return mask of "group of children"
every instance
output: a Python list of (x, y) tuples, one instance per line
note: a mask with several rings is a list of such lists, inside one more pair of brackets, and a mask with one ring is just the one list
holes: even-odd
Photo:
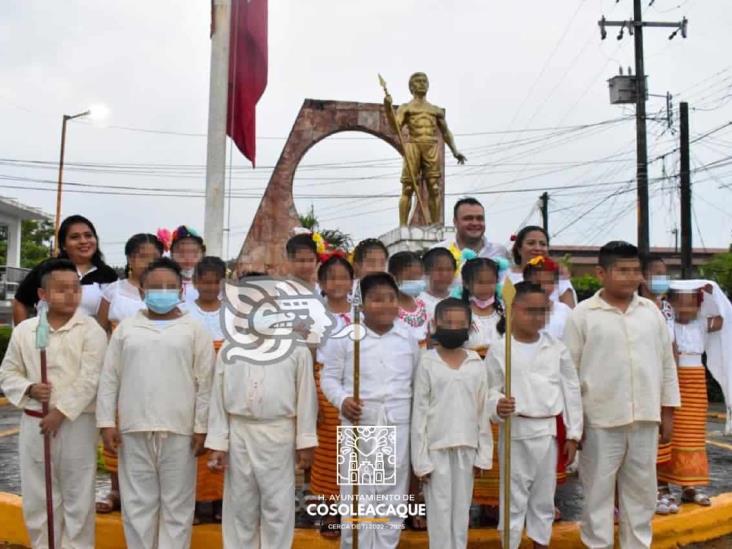
[[(349, 337), (323, 341), (317, 348), (300, 347), (274, 364), (257, 364), (241, 359), (228, 362), (216, 354), (223, 340), (220, 297), (227, 269), (221, 259), (204, 256), (203, 240), (184, 226), (172, 236), (171, 258), (162, 257), (165, 247), (155, 235), (136, 235), (127, 243), (127, 278), (106, 287), (96, 320), (78, 311), (80, 292), (75, 266), (66, 260), (49, 260), (42, 271), (40, 297), (49, 304), (48, 384), (40, 383), (39, 354), (34, 344), (38, 317), (17, 325), (0, 369), (0, 387), (12, 403), (24, 410), (20, 438), (21, 470), (25, 521), (35, 548), (47, 545), (41, 433), (51, 433), (56, 538), (76, 547), (94, 547), (94, 486), (98, 428), (109, 465), (117, 461), (108, 508), (120, 504), (128, 547), (189, 547), (198, 501), (218, 501), (225, 547), (283, 548), (292, 546), (295, 515), (295, 470), (309, 470), (312, 494), (347, 502), (353, 487), (336, 479), (348, 476), (350, 463), (337, 455), (338, 426), (389, 427), (395, 435), (392, 455), (378, 465), (393, 482), (360, 486), (360, 503), (396, 503), (424, 494), (430, 547), (466, 547), (471, 503), (503, 506), (500, 472), (505, 441), (498, 425), (511, 416), (510, 524), (498, 523), (510, 531), (510, 548), (518, 548), (524, 531), (537, 547), (548, 547), (555, 515), (555, 488), (580, 448), (579, 469), (585, 500), (581, 523), (582, 541), (590, 548), (612, 547), (617, 504), (622, 547), (651, 547), (651, 520), (666, 481), (682, 485), (684, 502), (709, 503), (695, 487), (705, 482), (697, 460), (690, 466), (688, 447), (703, 453), (703, 444), (672, 422), (675, 407), (682, 426), (695, 421), (701, 408), (698, 377), (704, 334), (721, 324), (717, 315), (706, 321), (697, 292), (671, 292), (671, 322), (661, 313), (661, 301), (638, 296), (657, 287), (643, 272), (636, 247), (624, 242), (610, 242), (600, 249), (597, 271), (603, 289), (580, 304), (542, 245), (538, 227), (518, 235), (514, 270), (509, 273), (498, 259), (457, 255), (438, 246), (422, 255), (404, 251), (393, 255), (375, 238), (360, 242), (349, 261), (343, 253), (319, 254), (313, 235), (299, 233), (288, 241), (285, 252), (290, 274), (319, 294), (340, 328), (352, 324), (357, 303), (366, 335), (356, 346)], [(405, 516), (391, 509), (387, 513), (321, 518), (324, 536), (340, 535), (342, 548), (353, 546), (352, 527), (358, 527), (361, 547), (397, 548)], [(507, 276), (516, 282), (511, 318), (512, 394), (505, 395), (506, 321), (501, 288)], [(672, 465), (656, 465), (660, 442), (671, 444)], [(359, 448), (363, 460), (374, 459), (376, 440), (364, 440)], [(354, 398), (354, 353), (360, 361), (358, 398)], [(44, 418), (39, 409), (49, 401), (51, 412)]]

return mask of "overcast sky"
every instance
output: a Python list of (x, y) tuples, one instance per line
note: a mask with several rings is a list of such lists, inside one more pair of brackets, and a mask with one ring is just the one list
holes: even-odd
[[(564, 190), (550, 190), (550, 231), (558, 244), (598, 244), (611, 238), (635, 239), (635, 195), (630, 182), (635, 175), (635, 130), (632, 107), (610, 106), (606, 79), (633, 64), (633, 39), (616, 40), (616, 28), (601, 42), (597, 21), (603, 14), (610, 19), (630, 19), (632, 0), (579, 0), (508, 2), (477, 0), (269, 0), (269, 85), (258, 107), (258, 169), (245, 169), (246, 161), (234, 148), (233, 194), (243, 195), (231, 203), (229, 256), (237, 254), (281, 148), (304, 98), (381, 102), (377, 73), (385, 76), (396, 103), (408, 100), (407, 76), (418, 69), (429, 73), (431, 101), (447, 109), (448, 122), (469, 162), (462, 168), (447, 154), (447, 209), (463, 194), (537, 188), (536, 192), (480, 194), (487, 211), (489, 239), (505, 243), (521, 223), (540, 221), (535, 205), (542, 188), (572, 186)], [(203, 230), (204, 199), (199, 194), (204, 188), (210, 47), (208, 0), (65, 0), (1, 0), (0, 11), (0, 194), (53, 213), (62, 113), (75, 114), (98, 102), (107, 105), (111, 114), (101, 125), (79, 120), (68, 128), (63, 216), (80, 212), (95, 221), (109, 263), (122, 264), (124, 241), (133, 234), (186, 223)], [(730, 0), (657, 0), (645, 10), (645, 19), (671, 21), (689, 17), (689, 38), (668, 41), (669, 29), (646, 29), (646, 64), (651, 94), (673, 93), (675, 110), (680, 99), (690, 101), (692, 139), (732, 121), (732, 41)], [(365, 134), (349, 133), (331, 137), (316, 145), (303, 160), (293, 187), (299, 211), (313, 207), (324, 228), (342, 228), (356, 240), (381, 234), (397, 226), (397, 198), (347, 198), (343, 196), (399, 192), (399, 157), (387, 144)], [(727, 247), (732, 229), (731, 166), (725, 168), (732, 140), (732, 126), (693, 143), (695, 246)], [(647, 111), (660, 119), (648, 123), (650, 159), (669, 154), (651, 164), (652, 245), (673, 245), (678, 215), (677, 179), (678, 165), (678, 135), (666, 127), (665, 98), (650, 97)], [(189, 196), (139, 196), (162, 191)], [(574, 126), (616, 121), (581, 129)], [(160, 134), (121, 128), (153, 129)], [(334, 194), (336, 199), (310, 197)]]

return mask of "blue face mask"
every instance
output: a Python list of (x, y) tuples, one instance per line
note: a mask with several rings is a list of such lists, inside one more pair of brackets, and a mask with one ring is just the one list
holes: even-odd
[(406, 280), (399, 284), (399, 290), (403, 293), (412, 297), (416, 297), (426, 290), (427, 286), (424, 279), (419, 279), (415, 280)]
[(657, 295), (661, 295), (666, 294), (669, 290), (670, 283), (668, 276), (664, 275), (656, 275), (651, 277), (650, 284), (650, 290), (653, 294)]
[(152, 289), (145, 291), (145, 303), (150, 310), (158, 314), (166, 314), (173, 310), (180, 302), (180, 293), (178, 289)]

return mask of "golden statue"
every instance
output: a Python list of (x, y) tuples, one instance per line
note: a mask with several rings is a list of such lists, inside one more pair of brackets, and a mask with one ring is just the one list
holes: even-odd
[[(431, 104), (426, 99), (429, 83), (427, 75), (421, 71), (411, 75), (409, 79), (409, 89), (414, 97), (410, 102), (399, 106), (395, 114), (392, 105), (392, 97), (387, 91), (385, 82), (379, 77), (385, 93), (384, 103), (387, 116), (393, 128), (397, 132), (404, 151), (404, 159), (401, 179), (402, 191), (399, 203), (399, 211), (400, 225), (407, 225), (412, 202), (412, 196), (419, 188), (419, 182), (424, 178), (427, 186), (429, 208), (426, 212), (417, 191), (417, 200), (427, 224), (436, 223), (440, 218), (442, 197), (440, 193), (439, 181), (441, 176), (438, 145), (438, 130), (442, 134), (444, 141), (450, 149), (453, 155), (462, 166), (467, 158), (457, 150), (452, 133), (447, 126), (444, 109)], [(410, 139), (405, 143), (400, 129), (406, 125)]]

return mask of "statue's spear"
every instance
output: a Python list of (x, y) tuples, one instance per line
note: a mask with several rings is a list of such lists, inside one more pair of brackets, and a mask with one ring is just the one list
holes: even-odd
[[(510, 491), (511, 481), (511, 415), (505, 418), (503, 425), (503, 468), (502, 472), (503, 480), (503, 548), (510, 548), (510, 517), (511, 495)], [(511, 372), (512, 324), (512, 307), (516, 292), (515, 288), (509, 277), (506, 277), (503, 288), (502, 295), (505, 313), (505, 363), (504, 386), (505, 397), (511, 399)]]
[[(423, 203), (420, 192), (420, 187), (410, 164), (406, 156), (406, 149), (401, 129), (398, 125), (393, 107), (388, 107), (385, 105), (386, 114), (387, 118), (397, 134), (404, 156), (404, 162), (409, 175), (416, 198), (417, 204), (421, 211), (426, 224), (429, 225), (432, 221), (428, 210)], [(379, 82), (384, 91), (386, 97), (389, 95), (386, 83), (382, 76), (378, 74)]]

